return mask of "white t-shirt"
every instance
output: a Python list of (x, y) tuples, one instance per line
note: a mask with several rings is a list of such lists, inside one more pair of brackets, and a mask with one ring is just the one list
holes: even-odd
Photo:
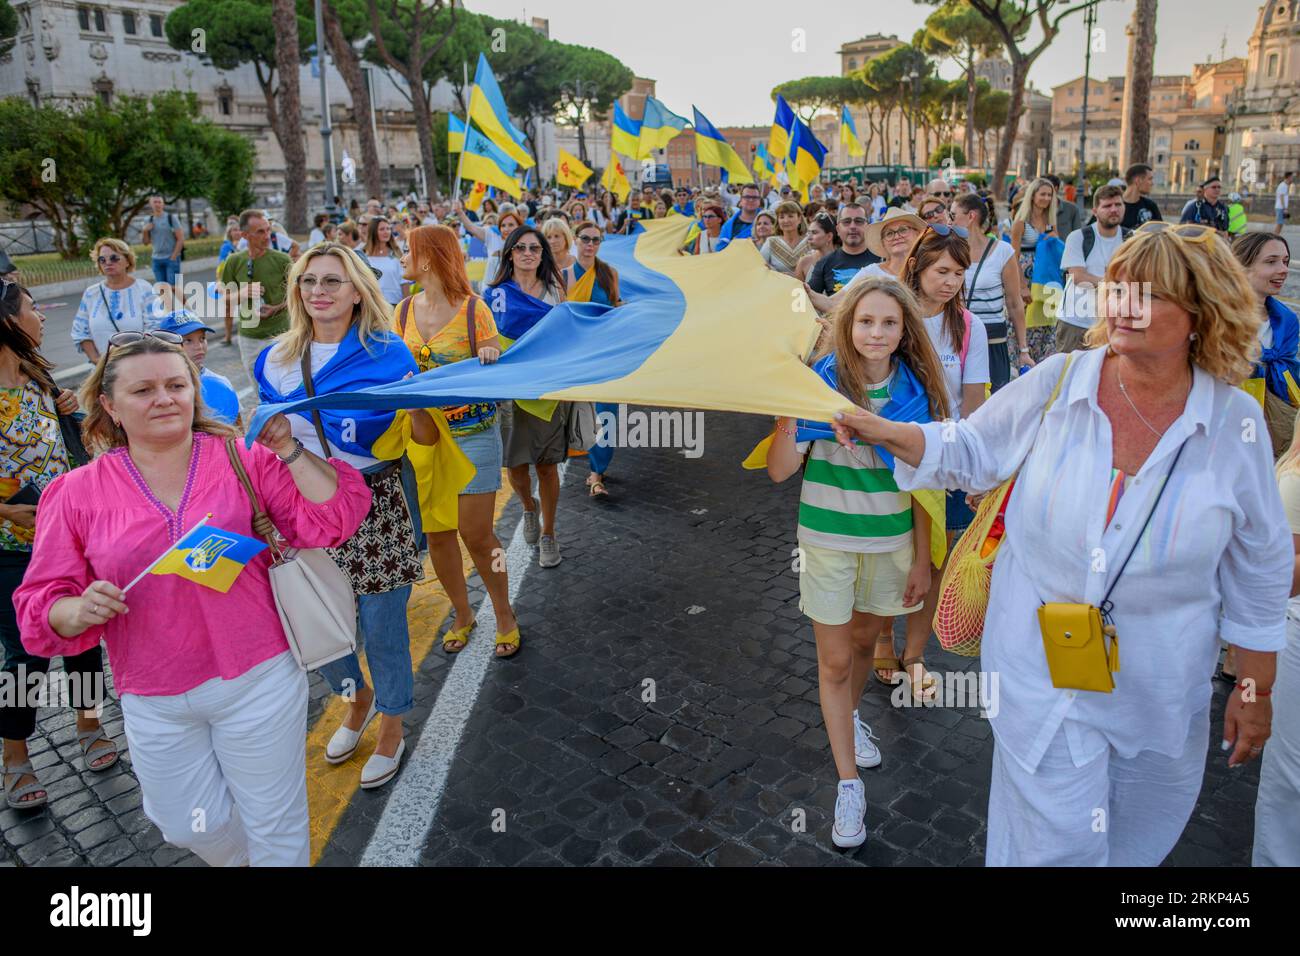
[(871, 199), (872, 219), (873, 222), (879, 221), (884, 215), (887, 209), (887, 204), (885, 199), (881, 196), (876, 196)]
[(384, 297), (390, 304), (395, 305), (402, 300), (402, 271), (400, 261), (390, 254), (384, 255), (367, 256), (367, 262), (381, 273), (378, 283)]
[[(970, 265), (965, 272), (965, 300), (967, 309), (985, 324), (1004, 322), (1007, 318), (1005, 310), (1005, 292), (1002, 280), (1002, 272), (1006, 262), (1014, 257), (1015, 253), (1009, 243), (998, 239), (988, 250), (982, 266), (978, 266), (979, 258), (972, 255)], [(978, 267), (978, 286), (974, 285)]]
[(942, 312), (924, 320), (927, 331), (938, 354), (944, 371), (952, 419), (961, 420), (962, 386), (969, 384), (981, 384), (990, 383), (989, 360), (987, 333), (981, 321), (970, 321), (969, 341), (964, 366), (961, 360), (961, 342), (951, 343), (942, 324), (944, 316)]
[(487, 227), (483, 241), (487, 254), (484, 276), (484, 283), (489, 285), (493, 282), (500, 265), (500, 254), (504, 247), (506, 239), (493, 227)]
[[(1279, 487), (1286, 517), (1292, 534), (1300, 534), (1300, 475), (1294, 471), (1288, 471), (1282, 475), (1279, 481)], [(1300, 623), (1300, 596), (1289, 598), (1288, 605), (1288, 618)]]
[(1285, 180), (1279, 183), (1275, 193), (1275, 209), (1280, 210), (1287, 210), (1289, 202), (1289, 188), (1288, 184)]
[[(269, 346), (271, 350), (263, 367), (263, 375), (267, 383), (283, 395), (292, 392), (302, 384), (302, 370), (299, 362), (282, 363), (277, 361), (283, 347), (279, 342)], [(293, 436), (303, 443), (307, 449), (319, 455), (321, 451), (320, 444), (311, 415), (307, 412), (287, 414)], [(310, 344), (312, 377), (331, 360), (337, 352), (341, 343), (314, 343)], [(360, 470), (378, 464), (378, 459), (341, 451), (330, 442), (329, 456), (345, 461)]]
[(859, 270), (844, 287), (846, 289), (867, 278), (876, 277), (891, 279), (895, 281), (899, 281), (899, 277), (895, 276), (883, 268), (883, 263), (875, 262)]
[(309, 247), (314, 246), (319, 243), (325, 241), (325, 237), (323, 231), (318, 228), (313, 228), (309, 236), (308, 243)]
[[(1122, 243), (1122, 231), (1117, 227), (1114, 235), (1109, 238), (1102, 236), (1095, 223), (1068, 234), (1061, 262), (1062, 271), (1075, 267), (1084, 267), (1088, 273), (1099, 276), (1103, 275), (1109, 262)], [(1058, 316), (1062, 321), (1077, 327), (1089, 328), (1096, 318), (1095, 287), (1089, 286), (1076, 288), (1073, 278), (1068, 278), (1064, 288)], [(1093, 229), (1096, 238), (1092, 249), (1085, 262), (1083, 255), (1083, 229)]]

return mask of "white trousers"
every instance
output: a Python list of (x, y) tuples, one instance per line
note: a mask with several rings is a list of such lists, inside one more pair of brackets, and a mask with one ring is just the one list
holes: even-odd
[(1209, 739), (1209, 708), (1192, 719), (1182, 755), (1176, 759), (1149, 751), (1124, 759), (1111, 750), (1076, 768), (1062, 726), (1033, 774), (999, 746), (995, 746), (989, 803), (986, 866), (1158, 866), (1175, 846), (1190, 816), (1202, 785)]
[(311, 858), (305, 768), (305, 747), (308, 694), (307, 678), (287, 651), (230, 680), (214, 678), (184, 694), (169, 696), (122, 695), (121, 704), (132, 765), (142, 787), (144, 813), (159, 827), (168, 842), (191, 850), (211, 866), (307, 866)]
[(1300, 867), (1300, 624), (1288, 618), (1288, 644), (1278, 657), (1277, 674), (1272, 694), (1273, 716), (1271, 735), (1264, 748), (1257, 800), (1252, 865)]

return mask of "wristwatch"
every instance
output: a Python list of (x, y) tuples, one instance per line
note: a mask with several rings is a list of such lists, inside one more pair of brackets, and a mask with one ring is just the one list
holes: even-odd
[(278, 459), (287, 465), (291, 464), (295, 461), (303, 454), (305, 449), (303, 443), (294, 437), (295, 450), (289, 456), (285, 457), (277, 456)]

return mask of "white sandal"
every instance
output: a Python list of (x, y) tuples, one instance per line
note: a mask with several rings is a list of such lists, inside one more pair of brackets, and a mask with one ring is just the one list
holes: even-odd
[(361, 773), (360, 787), (365, 790), (379, 787), (387, 783), (398, 771), (405, 749), (405, 739), (402, 739), (393, 757), (386, 757), (374, 752), (367, 761)]
[(373, 697), (368, 712), (360, 728), (354, 731), (342, 725), (337, 729), (327, 745), (325, 752), (325, 760), (331, 764), (339, 764), (349, 759), (355, 751), (364, 732), (376, 715), (376, 699)]

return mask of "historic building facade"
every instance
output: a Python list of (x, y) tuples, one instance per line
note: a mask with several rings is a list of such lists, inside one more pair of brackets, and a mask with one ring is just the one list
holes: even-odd
[(1249, 40), (1245, 84), (1227, 101), (1225, 123), (1227, 131), (1224, 161), (1224, 179), (1257, 192), (1273, 188), (1287, 170), (1300, 172), (1300, 3), (1295, 0), (1271, 0), (1259, 8), (1255, 28)]

